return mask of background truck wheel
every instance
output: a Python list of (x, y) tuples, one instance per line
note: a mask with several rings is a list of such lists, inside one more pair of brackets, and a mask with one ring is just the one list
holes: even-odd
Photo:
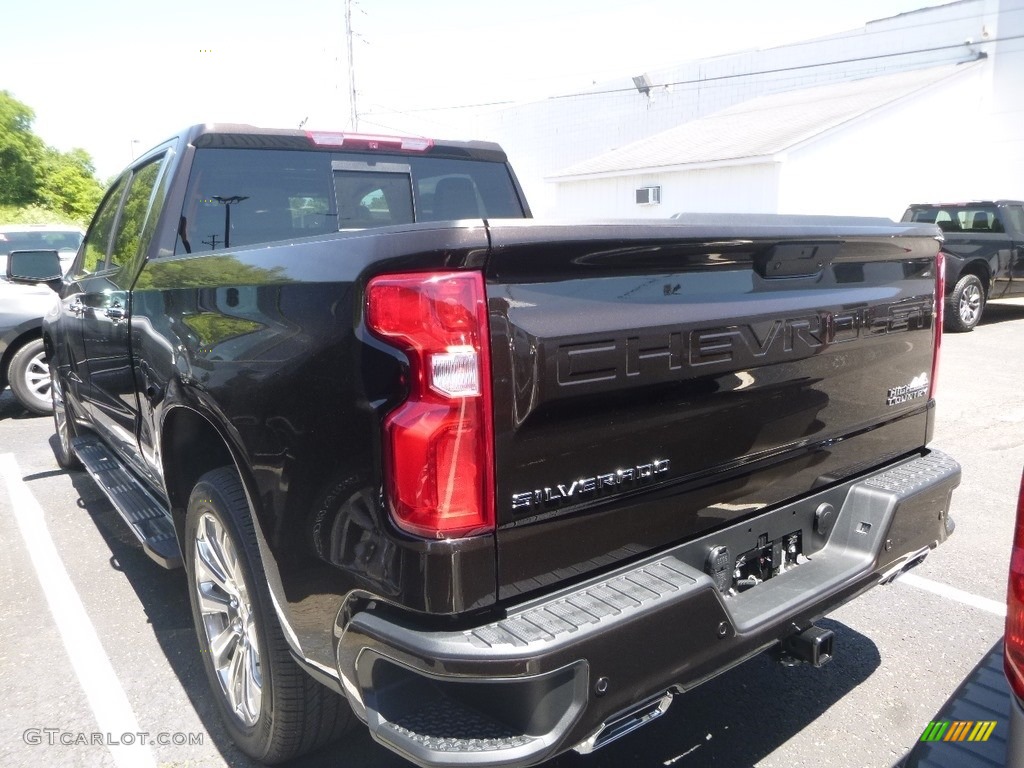
[(193, 615), (203, 663), (220, 713), (235, 743), (250, 756), (265, 763), (280, 763), (320, 746), (341, 735), (354, 719), (346, 700), (313, 680), (292, 659), (270, 600), (262, 569), (249, 508), (237, 472), (232, 468), (220, 468), (202, 476), (192, 491), (187, 511), (183, 547)]
[(57, 438), (57, 444), (54, 451), (58, 465), (65, 469), (80, 469), (82, 466), (71, 446), (71, 441), (76, 435), (76, 428), (67, 410), (63, 396), (63, 391), (55, 367), (49, 366), (50, 380), (50, 390), (55, 431)]
[(980, 321), (985, 301), (984, 289), (979, 278), (971, 274), (961, 276), (947, 300), (945, 316), (945, 330), (953, 332), (964, 332), (971, 331)]
[(44, 415), (50, 413), (52, 408), (50, 390), (50, 379), (46, 354), (42, 339), (34, 339), (23, 346), (12, 356), (8, 372), (8, 377), (13, 394), (26, 409), (36, 414)]

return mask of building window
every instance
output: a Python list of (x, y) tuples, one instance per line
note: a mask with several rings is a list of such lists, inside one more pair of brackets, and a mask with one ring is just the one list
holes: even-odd
[(649, 187), (643, 187), (635, 189), (635, 194), (636, 204), (641, 205), (651, 205), (660, 204), (661, 200), (661, 186), (651, 186)]

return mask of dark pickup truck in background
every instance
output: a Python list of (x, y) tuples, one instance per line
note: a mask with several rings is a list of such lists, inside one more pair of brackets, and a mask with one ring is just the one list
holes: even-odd
[(902, 221), (937, 225), (943, 231), (946, 269), (947, 306), (945, 316), (945, 330), (960, 332), (972, 330), (980, 321), (985, 305), (989, 300), (1024, 296), (1024, 202), (1015, 199), (964, 203), (911, 205), (904, 214)]
[[(203, 665), (228, 731), (245, 752), (265, 762), (285, 761), (363, 722), (378, 741), (419, 765), (534, 765), (570, 748), (589, 753), (659, 716), (677, 696), (763, 650), (819, 666), (834, 653), (831, 633), (813, 625), (825, 613), (920, 562), (954, 528), (947, 511), (960, 471), (955, 460), (927, 448), (935, 419), (934, 382), (941, 328), (942, 265), (938, 228), (876, 219), (762, 219), (564, 224), (534, 222), (502, 150), (493, 144), (386, 138), (227, 126), (197, 126), (144, 154), (107, 191), (45, 327), (60, 465), (84, 465), (157, 563), (185, 567)], [(13, 254), (12, 280), (25, 279), (55, 252)]]

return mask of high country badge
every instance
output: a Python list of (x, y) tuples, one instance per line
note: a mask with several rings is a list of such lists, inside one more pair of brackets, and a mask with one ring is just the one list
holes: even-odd
[(893, 406), (898, 405), (927, 396), (929, 387), (929, 377), (927, 373), (922, 373), (915, 377), (907, 384), (894, 387), (888, 389), (887, 400), (887, 406)]

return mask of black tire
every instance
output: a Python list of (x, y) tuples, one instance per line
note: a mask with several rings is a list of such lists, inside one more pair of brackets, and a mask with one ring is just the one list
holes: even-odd
[(35, 414), (44, 415), (51, 413), (52, 408), (47, 357), (42, 339), (33, 339), (18, 349), (11, 359), (8, 370), (8, 378), (12, 392), (24, 408)]
[(957, 282), (947, 300), (945, 312), (944, 330), (951, 332), (969, 332), (980, 322), (986, 299), (984, 286), (979, 278), (972, 274), (964, 274)]
[(203, 665), (220, 713), (233, 740), (243, 752), (264, 763), (281, 763), (325, 744), (343, 734), (356, 720), (344, 698), (314, 680), (293, 661), (269, 596), (262, 568), (251, 515), (241, 483), (235, 468), (225, 467), (203, 474), (192, 491), (187, 511), (183, 546), (192, 611)]
[(71, 445), (71, 440), (77, 436), (77, 432), (74, 421), (66, 406), (63, 395), (63, 389), (54, 366), (50, 364), (49, 368), (51, 384), (50, 389), (55, 432), (57, 439), (54, 449), (55, 457), (59, 466), (65, 469), (71, 470), (82, 469), (81, 464)]

